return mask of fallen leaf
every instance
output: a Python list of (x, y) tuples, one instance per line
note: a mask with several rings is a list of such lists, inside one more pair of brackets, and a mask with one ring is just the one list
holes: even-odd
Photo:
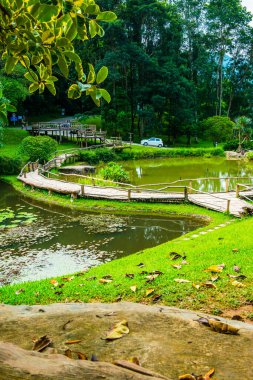
[(229, 278), (243, 280), (247, 278), (245, 275), (233, 275), (227, 274), (227, 275)]
[(75, 352), (79, 360), (88, 360), (87, 356), (84, 354), (80, 352)]
[(218, 265), (213, 265), (208, 268), (205, 270), (203, 271), (207, 272), (218, 273), (222, 272), (225, 266), (225, 264), (222, 264)]
[(154, 294), (155, 289), (150, 288), (146, 290), (146, 296), (148, 296), (152, 294), (153, 292)]
[(113, 340), (121, 338), (125, 335), (129, 333), (128, 322), (125, 320), (122, 321), (114, 325), (106, 335), (105, 339), (104, 337), (103, 339), (108, 340)]
[(130, 273), (128, 273), (124, 275), (126, 276), (124, 277), (127, 277), (133, 279), (135, 275)]
[(149, 273), (147, 271), (144, 271), (140, 272), (140, 275), (147, 275)]
[(240, 250), (238, 248), (234, 248), (233, 250), (232, 248), (232, 252), (238, 252)]
[(204, 287), (213, 288), (217, 288), (215, 284), (212, 283), (214, 282), (208, 281), (204, 282), (206, 283), (201, 283), (201, 286)]
[(49, 281), (51, 282), (50, 283), (56, 287), (59, 285), (57, 280), (53, 279)]
[(80, 340), (69, 340), (64, 343), (68, 345), (80, 343), (82, 341)]
[(153, 275), (149, 275), (145, 277), (147, 279), (146, 283), (149, 283), (155, 280), (159, 275), (160, 274), (155, 274)]
[(90, 276), (92, 277), (88, 277), (86, 280), (86, 281), (90, 281), (95, 280), (98, 278), (94, 276)]
[(65, 323), (64, 324), (62, 327), (63, 330), (66, 330), (67, 325), (72, 322), (73, 322), (73, 320), (69, 320)]
[(191, 281), (184, 279), (177, 278), (173, 280), (176, 282), (179, 283), (188, 283)]
[(62, 281), (69, 282), (73, 280), (74, 278), (74, 276), (70, 276), (72, 277), (65, 277), (61, 278)]
[(139, 366), (140, 366), (140, 362), (138, 358), (137, 357), (133, 357), (129, 359), (129, 362), (133, 363)]
[(207, 372), (203, 377), (203, 380), (210, 380), (213, 375), (214, 375), (215, 371), (215, 369), (213, 368)]
[(111, 279), (112, 281), (112, 278), (113, 280), (112, 275), (105, 275), (101, 278), (104, 279)]
[(14, 293), (17, 295), (18, 295), (26, 291), (22, 288), (21, 288)]
[(196, 377), (193, 375), (189, 374), (185, 374), (180, 376), (179, 375), (179, 380), (196, 380)]
[(180, 263), (183, 265), (189, 265), (189, 263), (185, 260), (184, 260)]
[(216, 282), (219, 278), (219, 276), (212, 276), (211, 279), (212, 282)]
[(145, 266), (145, 264), (143, 263), (139, 263), (137, 266), (141, 268)]
[(246, 285), (236, 280), (234, 281), (232, 281), (231, 284), (236, 287), (241, 288), (246, 287)]
[(211, 328), (213, 330), (217, 332), (226, 334), (237, 335), (239, 330), (240, 329), (236, 328), (235, 327), (217, 320), (213, 319), (209, 319), (208, 321)]
[(32, 349), (34, 351), (42, 352), (40, 351), (42, 351), (52, 343), (51, 339), (45, 335), (34, 341), (34, 345)]
[(238, 315), (234, 315), (232, 318), (232, 320), (243, 321), (243, 320), (242, 316)]
[(56, 295), (60, 295), (64, 293), (61, 291), (57, 291), (53, 293)]
[(72, 351), (69, 349), (68, 349), (64, 351), (64, 355), (68, 357), (68, 358), (72, 358)]
[(233, 270), (236, 272), (238, 272), (242, 269), (238, 266), (236, 264), (233, 268)]
[(171, 252), (170, 255), (171, 257), (172, 255), (171, 260), (176, 260), (183, 257), (182, 256), (182, 255), (179, 254), (175, 252)]
[(170, 265), (175, 269), (180, 269), (183, 267), (180, 265)]
[(153, 275), (159, 275), (157, 276), (162, 275), (165, 274), (159, 270), (156, 270), (151, 272), (148, 274)]
[(155, 295), (151, 298), (152, 303), (156, 303), (157, 302), (161, 299), (162, 295), (157, 294)]
[(130, 289), (134, 292), (136, 292), (137, 288), (137, 286), (131, 286)]
[(198, 290), (201, 286), (202, 285), (196, 284), (193, 283), (192, 286)]
[(113, 280), (101, 278), (99, 281), (99, 283), (103, 283), (103, 284), (107, 283), (111, 283), (112, 281)]

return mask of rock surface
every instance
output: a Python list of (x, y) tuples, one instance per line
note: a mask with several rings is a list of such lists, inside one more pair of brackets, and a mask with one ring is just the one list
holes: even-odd
[[(0, 346), (0, 380), (13, 379), (56, 379), (95, 380), (99, 379), (132, 380), (143, 380), (165, 378), (169, 380), (178, 379), (179, 375), (186, 373), (205, 374), (210, 368), (215, 368), (218, 380), (252, 380), (252, 370), (250, 365), (253, 361), (252, 345), (253, 341), (253, 326), (237, 321), (225, 321), (231, 325), (240, 328), (239, 335), (230, 335), (222, 334), (212, 331), (207, 327), (201, 325), (195, 320), (204, 314), (190, 312), (167, 307), (148, 306), (128, 303), (119, 303), (115, 304), (59, 304), (44, 306), (14, 306), (0, 305), (0, 338), (2, 342)], [(130, 333), (122, 338), (114, 341), (108, 341), (101, 339), (113, 324), (124, 319), (128, 321)], [(131, 369), (121, 368), (111, 364), (118, 360), (129, 360), (136, 356), (143, 367), (155, 373), (151, 376)], [(50, 337), (55, 349), (51, 355), (50, 350), (43, 353), (32, 352), (33, 340), (44, 335)], [(92, 355), (96, 355), (100, 362), (95, 362), (70, 359), (62, 355), (66, 349), (83, 353), (90, 359)], [(67, 345), (68, 340), (80, 340), (79, 343)]]

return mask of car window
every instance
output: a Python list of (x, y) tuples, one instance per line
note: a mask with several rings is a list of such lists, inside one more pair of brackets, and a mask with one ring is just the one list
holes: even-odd
[(156, 141), (162, 141), (158, 138), (156, 138)]
[(155, 138), (150, 138), (149, 141), (155, 141)]

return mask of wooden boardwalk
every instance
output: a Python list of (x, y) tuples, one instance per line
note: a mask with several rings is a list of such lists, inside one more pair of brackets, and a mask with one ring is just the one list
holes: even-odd
[[(169, 184), (165, 188), (158, 190), (145, 189), (144, 187), (136, 187), (129, 185), (117, 187), (103, 186), (94, 186), (64, 181), (57, 179), (48, 178), (43, 174), (48, 173), (52, 167), (60, 167), (63, 162), (74, 156), (73, 154), (63, 154), (48, 162), (40, 169), (37, 163), (28, 163), (22, 170), (18, 178), (23, 183), (29, 185), (33, 188), (48, 190), (49, 193), (53, 192), (71, 195), (74, 198), (80, 197), (98, 199), (105, 199), (125, 201), (139, 201), (163, 203), (180, 203), (189, 202), (208, 209), (224, 213), (228, 213), (236, 217), (241, 217), (245, 215), (253, 215), (253, 205), (242, 198), (253, 199), (253, 187), (243, 191), (234, 191), (209, 193), (199, 191), (187, 186), (177, 186)], [(167, 191), (174, 187), (182, 188), (183, 192)], [(243, 185), (237, 185), (241, 186), (247, 187)]]

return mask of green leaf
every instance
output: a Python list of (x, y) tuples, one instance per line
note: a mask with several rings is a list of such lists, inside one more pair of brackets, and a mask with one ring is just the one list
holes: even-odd
[(90, 70), (88, 75), (87, 82), (88, 83), (94, 83), (96, 78), (95, 70), (94, 69), (93, 65), (89, 64), (88, 63), (89, 67), (89, 71)]
[(82, 62), (80, 57), (79, 56), (79, 55), (74, 52), (70, 51), (66, 51), (65, 50), (64, 55), (69, 58), (76, 63), (80, 63), (79, 64)]
[(39, 83), (32, 83), (29, 87), (29, 92), (32, 93), (38, 90), (39, 88)]
[(18, 62), (18, 59), (16, 57), (10, 56), (9, 56), (5, 64), (5, 70), (7, 74), (9, 74), (13, 71), (15, 67)]
[(91, 88), (93, 86), (90, 84), (84, 84), (80, 82), (77, 82), (79, 87), (82, 92), (84, 92)]
[(43, 5), (40, 5), (37, 11), (37, 20), (41, 22), (47, 22), (51, 21), (52, 18), (57, 16), (60, 10), (61, 9), (57, 6), (45, 4), (41, 4)]
[(10, 112), (16, 112), (16, 107), (10, 104), (6, 103), (6, 110)]
[(66, 79), (67, 77), (68, 79), (69, 71), (68, 66), (66, 61), (64, 57), (62, 55), (60, 58), (59, 56), (58, 62), (59, 63), (57, 63), (60, 70)]
[(77, 84), (73, 84), (73, 86), (72, 84), (68, 90), (68, 97), (72, 99), (77, 99), (81, 97), (82, 93), (78, 85)]
[(3, 124), (8, 124), (8, 120), (5, 112), (4, 111), (0, 111), (0, 120), (1, 120)]
[(70, 45), (71, 43), (69, 39), (65, 37), (60, 37), (62, 38), (57, 39), (56, 43), (57, 47), (66, 47)]
[(100, 20), (106, 22), (111, 22), (116, 20), (117, 18), (116, 14), (114, 12), (108, 11), (103, 12), (99, 13), (97, 17), (96, 16), (96, 20)]
[(99, 71), (97, 74), (96, 80), (97, 84), (99, 84), (103, 82), (105, 82), (103, 81), (107, 78), (108, 74), (108, 68), (105, 66), (103, 66)]
[(96, 94), (97, 93), (93, 92), (91, 93), (90, 94), (90, 95), (94, 103), (99, 107), (100, 105), (100, 99), (98, 99), (96, 98)]
[(46, 82), (46, 86), (51, 93), (51, 94), (55, 96), (56, 94), (56, 90), (53, 82)]
[(77, 27), (76, 22), (73, 21), (75, 20), (71, 20), (71, 22), (69, 22), (69, 26), (70, 25), (68, 29), (67, 28), (66, 33), (65, 35), (67, 39), (71, 41), (76, 37), (77, 33)]
[(31, 82), (38, 82), (38, 77), (36, 73), (30, 69), (28, 73), (27, 71), (24, 75), (25, 78)]
[(100, 92), (102, 96), (106, 101), (108, 103), (112, 102), (111, 101), (111, 97), (108, 91), (104, 89), (100, 89)]

